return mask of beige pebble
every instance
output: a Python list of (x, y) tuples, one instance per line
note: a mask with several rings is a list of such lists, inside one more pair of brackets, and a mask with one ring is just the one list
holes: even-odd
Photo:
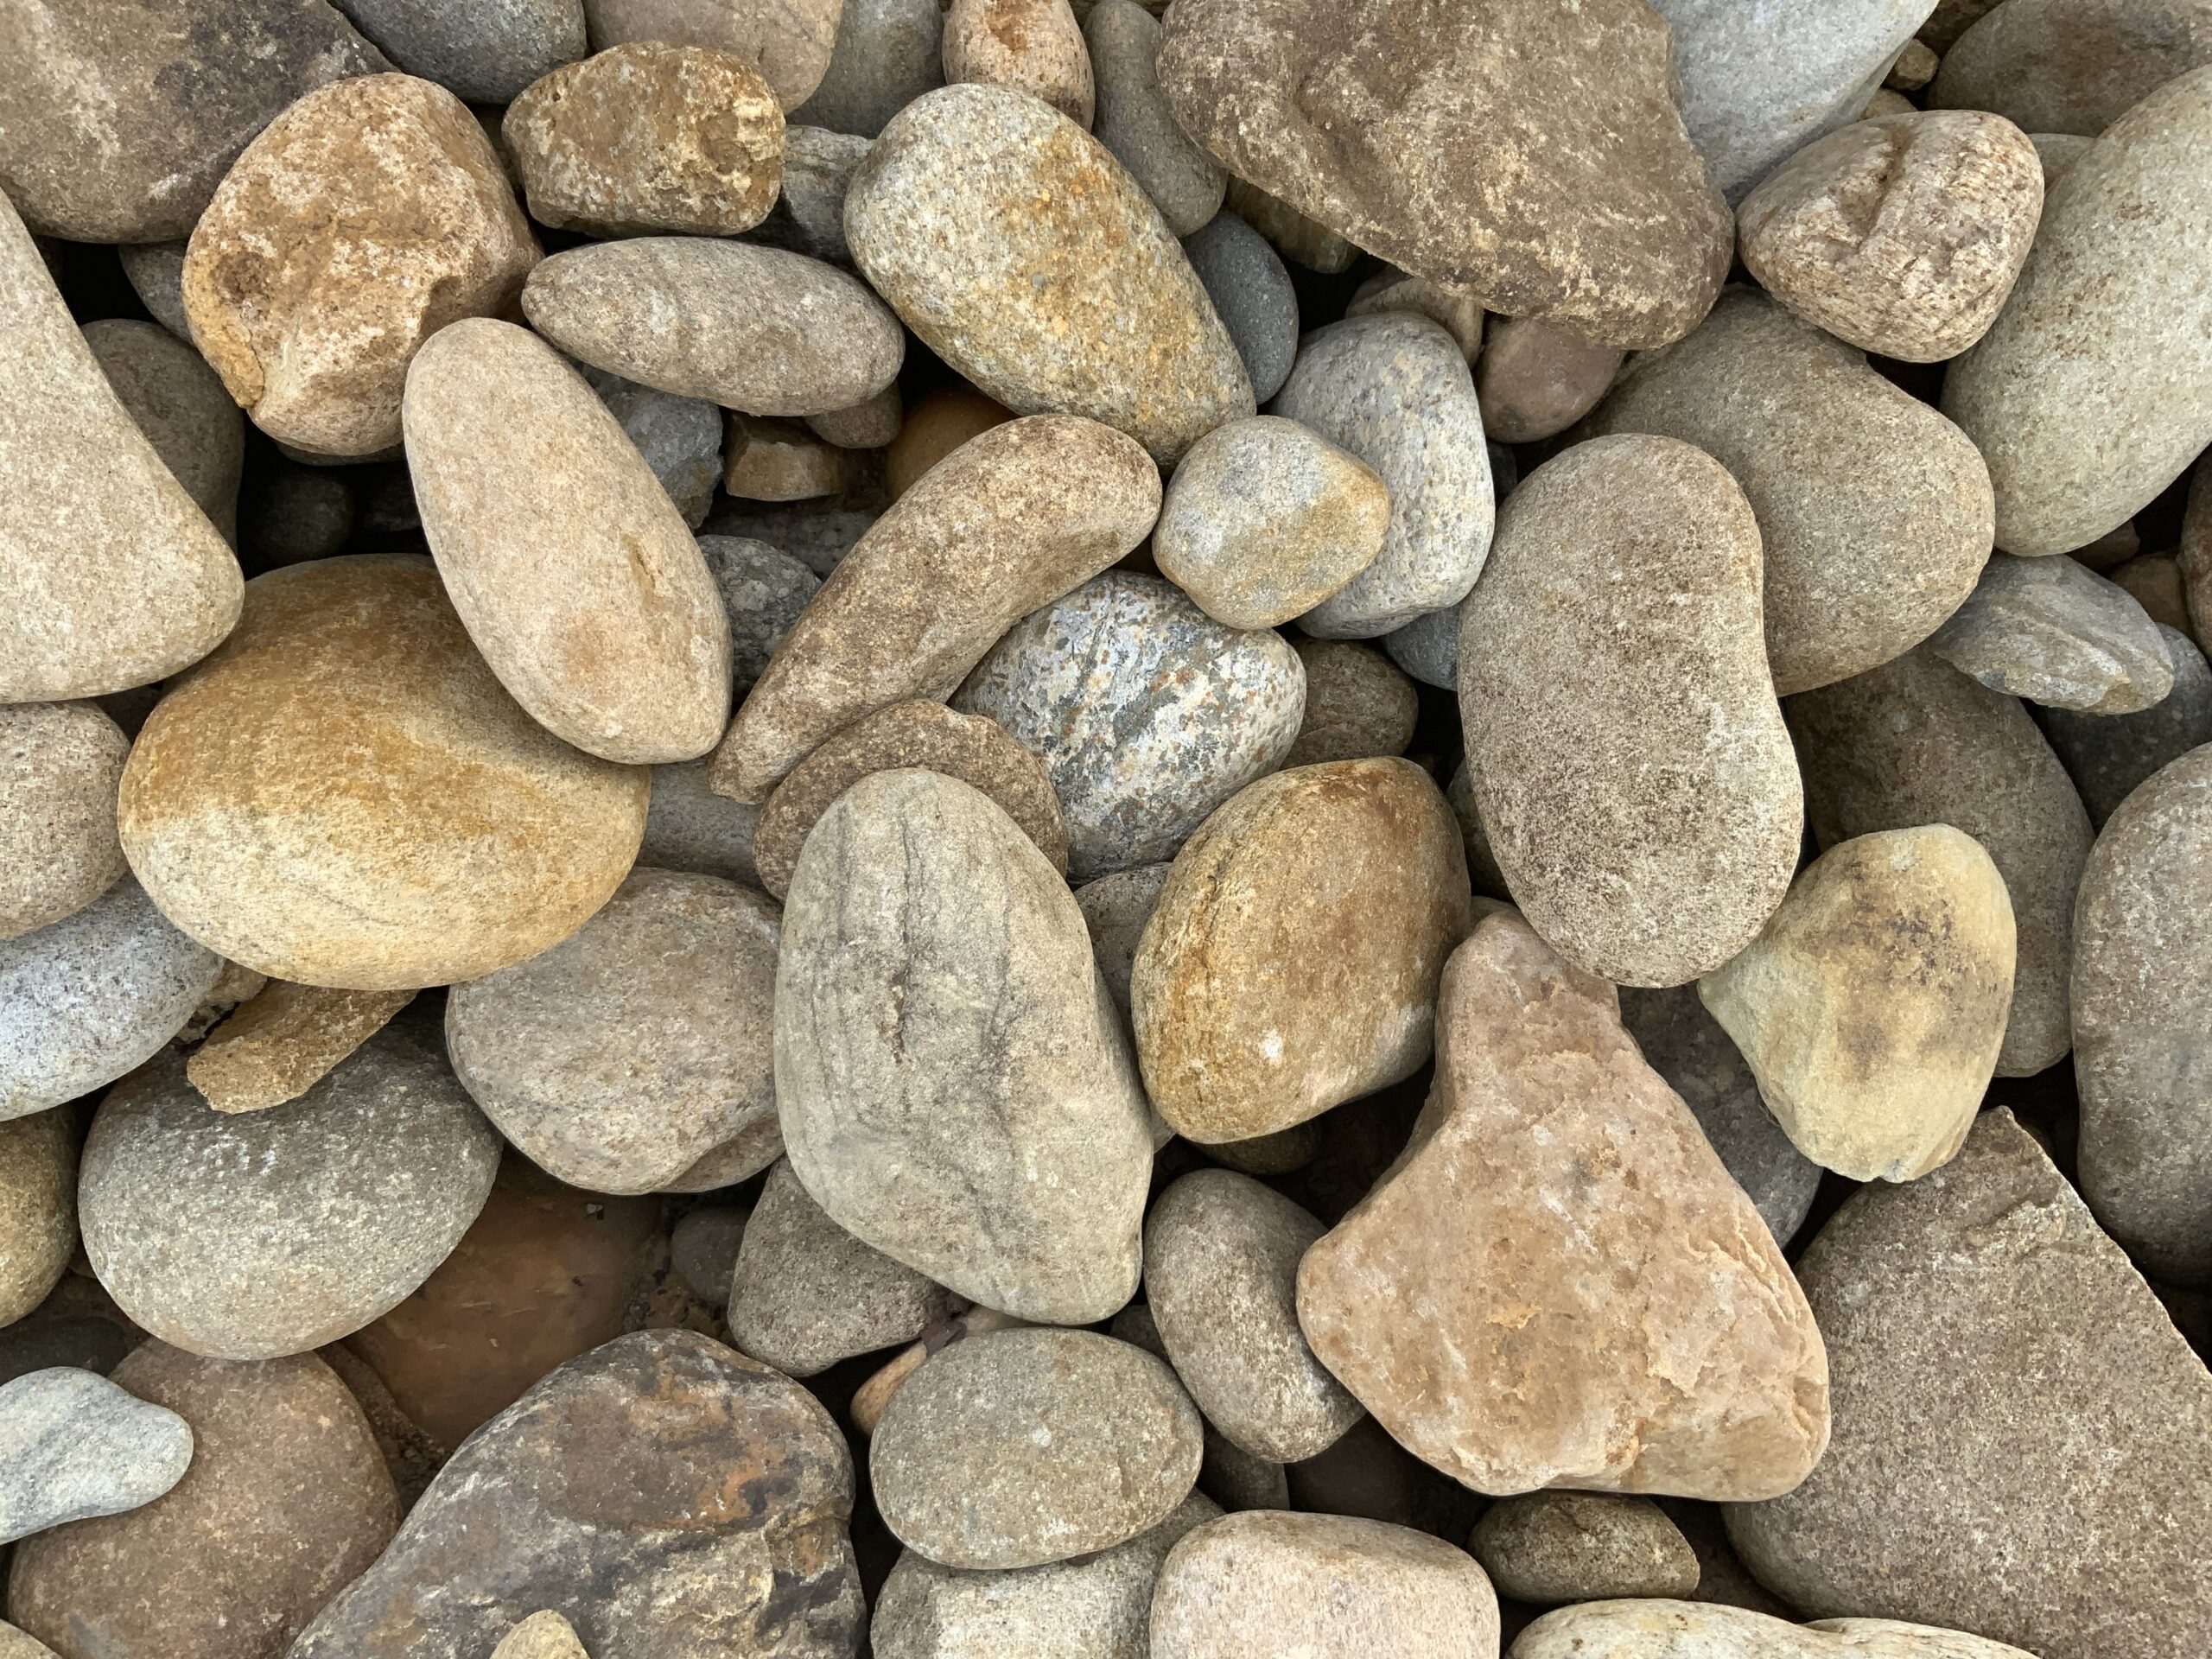
[(811, 499), (837, 493), (843, 486), (845, 465), (841, 450), (797, 422), (733, 413), (728, 419), (722, 483), (727, 493), (740, 499), (779, 502)]
[(57, 922), (94, 900), (125, 872), (116, 827), (114, 802), (130, 741), (96, 702), (0, 704), (0, 939), (14, 938)]
[(216, 1110), (228, 1112), (259, 1111), (299, 1097), (388, 1022), (415, 997), (415, 991), (349, 991), (276, 981), (244, 1002), (209, 1035), (187, 1062), (187, 1077)]
[(1041, 99), (1085, 128), (1092, 125), (1096, 100), (1092, 66), (1081, 27), (1066, 0), (952, 0), (945, 22), (943, 45), (944, 69), (948, 83), (971, 82), (1004, 86)]
[(591, 1659), (569, 1621), (557, 1611), (547, 1610), (534, 1613), (517, 1624), (499, 1643), (490, 1659)]

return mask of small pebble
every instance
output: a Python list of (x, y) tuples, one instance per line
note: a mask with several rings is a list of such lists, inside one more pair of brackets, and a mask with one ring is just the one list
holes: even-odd
[(353, 491), (344, 476), (281, 460), (257, 472), (242, 493), (240, 514), (241, 550), (257, 573), (283, 566), (332, 557), (343, 550), (353, 533), (356, 513)]
[(1095, 103), (1094, 75), (1082, 29), (1066, 0), (952, 0), (945, 17), (943, 41), (944, 79), (948, 84), (972, 83), (1003, 87), (1037, 98), (1085, 129), (1092, 125)]
[(1292, 768), (1329, 761), (1402, 755), (1414, 740), (1419, 713), (1419, 696), (1413, 683), (1389, 658), (1362, 644), (1300, 638), (1292, 641), (1306, 672), (1306, 707), (1298, 735), (1283, 764)]
[(896, 438), (903, 424), (903, 409), (896, 383), (849, 408), (809, 416), (805, 423), (817, 437), (842, 449), (870, 449), (886, 447)]
[(762, 541), (712, 534), (698, 537), (698, 548), (718, 591), (728, 619), (734, 682), (741, 690), (755, 683), (793, 623), (821, 586), (820, 580), (803, 563)]
[(79, 1136), (73, 1112), (51, 1109), (0, 1122), (0, 1329), (32, 1313), (60, 1282), (78, 1245), (76, 1204)]
[(1360, 285), (1344, 311), (1348, 318), (1396, 310), (1427, 316), (1446, 328), (1453, 337), (1471, 366), (1478, 359), (1484, 337), (1485, 315), (1479, 299), (1465, 290), (1387, 267)]
[(836, 27), (834, 52), (821, 81), (804, 104), (791, 111), (791, 121), (872, 139), (899, 110), (943, 83), (942, 42), (944, 13), (938, 0), (845, 0)]
[(815, 92), (829, 68), (842, 10), (837, 0), (783, 0), (774, 5), (732, 4), (729, 0), (583, 0), (591, 48), (597, 53), (634, 41), (708, 48), (735, 56), (753, 66), (773, 89), (785, 111), (794, 109)]
[(1172, 866), (1166, 861), (1135, 866), (1080, 885), (1073, 893), (1090, 933), (1102, 979), (1115, 1004), (1125, 1019), (1129, 1014), (1132, 968), (1142, 931), (1152, 913)]
[(1518, 444), (1536, 442), (1560, 434), (1594, 407), (1611, 385), (1624, 359), (1617, 348), (1592, 344), (1567, 331), (1531, 318), (1499, 318), (1490, 331), (1487, 347), (1473, 371), (1479, 410), (1485, 433), (1495, 441)]
[(848, 471), (843, 454), (798, 423), (733, 413), (728, 420), (722, 481), (724, 490), (734, 499), (769, 502), (804, 501), (839, 493), (844, 487)]
[(490, 1659), (590, 1659), (569, 1621), (558, 1611), (545, 1610), (531, 1615), (510, 1630), (493, 1650)]
[(849, 264), (852, 257), (844, 230), (843, 210), (852, 181), (870, 147), (869, 139), (818, 127), (786, 124), (780, 195), (770, 215), (754, 232), (754, 238), (783, 250), (823, 260)]
[(1486, 1510), (1467, 1546), (1503, 1595), (1540, 1605), (1627, 1598), (1688, 1598), (1698, 1589), (1700, 1567), (1689, 1543), (1656, 1503), (1647, 1498), (1568, 1491), (1548, 1491), (1503, 1497)]
[(2047, 706), (2111, 715), (2136, 713), (2163, 702), (2174, 685), (2172, 662), (2158, 628), (2133, 596), (2069, 557), (2018, 558), (1999, 552), (1992, 556), (1973, 593), (1929, 639), (1929, 652), (1986, 686)]
[(1219, 213), (1227, 187), (1222, 166), (1182, 130), (1159, 86), (1155, 67), (1163, 35), (1160, 20), (1135, 0), (1098, 0), (1084, 26), (1083, 35), (1096, 83), (1096, 135), (1130, 173), (1178, 237), (1191, 237)]
[(671, 1233), (671, 1259), (675, 1270), (702, 1300), (719, 1311), (727, 1303), (745, 1229), (751, 1215), (750, 1208), (735, 1205), (712, 1205), (689, 1211), (676, 1223)]
[(1223, 211), (1184, 239), (1185, 251), (1235, 346), (1260, 403), (1273, 399), (1291, 371), (1300, 334), (1299, 304), (1295, 289), (1281, 257), (1263, 236), (1234, 212)]

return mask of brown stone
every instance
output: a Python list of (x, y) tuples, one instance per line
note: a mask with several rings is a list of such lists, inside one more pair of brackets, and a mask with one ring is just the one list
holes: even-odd
[(890, 442), (887, 459), (887, 486), (893, 499), (903, 495), (937, 463), (981, 432), (1014, 418), (1011, 410), (970, 387), (957, 386), (928, 393), (908, 410), (897, 436)]
[(1624, 1598), (1674, 1598), (1688, 1596), (1697, 1589), (1700, 1575), (1698, 1559), (1688, 1541), (1655, 1502), (1639, 1497), (1570, 1491), (1544, 1491), (1503, 1498), (1486, 1510), (1470, 1538), (1469, 1548), (1503, 1595), (1540, 1605)]
[(733, 413), (728, 419), (722, 480), (725, 492), (737, 499), (776, 502), (807, 500), (836, 493), (843, 487), (846, 474), (843, 453), (796, 422)]
[(1567, 967), (1517, 916), (1499, 912), (1482, 922), (1447, 965), (1439, 1001), (1437, 1078), (1411, 1144), (1390, 1173), (1300, 1264), (1300, 1321), (1318, 1355), (1402, 1445), (1464, 1483), (1497, 1496), (1557, 1486), (1723, 1498), (1772, 1497), (1798, 1484), (1828, 1439), (1827, 1364), (1811, 1313), (1764, 1222), (1719, 1161), (1687, 1108), (1645, 1063), (1619, 1021), (1612, 987)]
[(781, 0), (773, 4), (747, 3), (738, 0), (582, 0), (592, 49), (598, 53), (626, 42), (645, 41), (711, 48), (733, 54), (754, 66), (775, 92), (785, 111), (794, 109), (815, 91), (830, 66), (843, 0)]
[(79, 1139), (74, 1113), (56, 1108), (0, 1122), (0, 1327), (21, 1319), (39, 1306), (60, 1280), (78, 1244), (76, 1196)]
[(213, 1032), (186, 1063), (188, 1080), (218, 1112), (247, 1112), (264, 1109), (297, 1098), (385, 1026), (415, 997), (414, 989), (357, 992), (275, 981), (245, 1001)]
[(1475, 365), (1474, 378), (1485, 435), (1503, 443), (1532, 443), (1558, 435), (1594, 408), (1611, 385), (1624, 358), (1618, 347), (1594, 344), (1533, 317), (1498, 318), (1491, 329), (1487, 346)]
[(1093, 68), (1080, 24), (1066, 0), (951, 0), (943, 36), (944, 68), (948, 83), (973, 82), (1007, 86), (1041, 99), (1088, 130), (1093, 124), (1096, 99)]
[(2171, 555), (2145, 555), (2125, 562), (2111, 570), (2109, 579), (2136, 600), (2154, 621), (2177, 629), (2199, 641), (2203, 636), (2190, 603), (2191, 588), (2183, 564)]
[(1306, 672), (1306, 696), (1302, 724), (1284, 766), (1293, 767), (1329, 761), (1402, 755), (1414, 739), (1419, 712), (1419, 696), (1412, 680), (1380, 652), (1357, 642), (1314, 639), (1301, 636), (1292, 641)]

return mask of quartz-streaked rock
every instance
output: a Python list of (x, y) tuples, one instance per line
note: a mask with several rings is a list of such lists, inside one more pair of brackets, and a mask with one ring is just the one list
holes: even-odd
[(2173, 687), (2173, 664), (2160, 632), (2134, 597), (2070, 557), (2021, 558), (1993, 554), (1972, 594), (1928, 642), (1930, 652), (1984, 684), (2040, 704), (2108, 715), (2137, 713), (2163, 701)]
[(9, 1542), (67, 1522), (136, 1510), (175, 1487), (192, 1458), (193, 1439), (189, 1425), (172, 1410), (140, 1401), (102, 1376), (70, 1366), (32, 1372), (0, 1386), (0, 1541)]

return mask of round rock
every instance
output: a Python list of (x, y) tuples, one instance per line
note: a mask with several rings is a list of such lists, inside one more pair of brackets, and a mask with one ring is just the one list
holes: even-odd
[(98, 704), (86, 702), (0, 705), (0, 941), (41, 929), (80, 910), (115, 883), (125, 868), (115, 825), (115, 799), (130, 741)]
[(1178, 124), (1158, 82), (1156, 65), (1162, 38), (1161, 24), (1153, 13), (1133, 0), (1097, 0), (1083, 29), (1096, 87), (1095, 133), (1129, 172), (1177, 236), (1189, 236), (1210, 222), (1221, 209), (1227, 177), (1220, 164), (1190, 138)]
[(48, 1109), (0, 1122), (0, 1327), (14, 1323), (35, 1309), (60, 1280), (78, 1244), (76, 1204), (78, 1137), (73, 1113)]
[(1184, 240), (1185, 250), (1216, 311), (1231, 337), (1260, 403), (1273, 398), (1291, 371), (1301, 332), (1297, 294), (1282, 260), (1265, 237), (1234, 213), (1222, 212)]
[(1502, 443), (1535, 443), (1561, 433), (1595, 406), (1612, 384), (1624, 358), (1618, 348), (1597, 345), (1534, 318), (1510, 317), (1496, 319), (1474, 372), (1479, 411), (1487, 437)]
[(705, 518), (722, 473), (723, 411), (710, 402), (662, 392), (584, 364), (579, 370), (650, 467), (689, 526), (696, 529)]
[(819, 86), (830, 64), (842, 10), (840, 0), (785, 0), (772, 6), (731, 3), (731, 0), (583, 0), (591, 47), (597, 53), (631, 41), (650, 41), (709, 48), (734, 55), (753, 66), (772, 88), (786, 111), (804, 102)]
[(1548, 1491), (1503, 1497), (1486, 1510), (1470, 1537), (1469, 1548), (1502, 1594), (1541, 1605), (1623, 1598), (1684, 1598), (1697, 1591), (1700, 1575), (1697, 1556), (1688, 1541), (1656, 1503), (1647, 1498), (1573, 1491)]
[(102, 1376), (76, 1367), (60, 1366), (32, 1372), (0, 1386), (0, 1541), (10, 1541), (68, 1522), (139, 1509), (172, 1489), (188, 1467), (193, 1451), (191, 1430), (176, 1413), (140, 1401)]

